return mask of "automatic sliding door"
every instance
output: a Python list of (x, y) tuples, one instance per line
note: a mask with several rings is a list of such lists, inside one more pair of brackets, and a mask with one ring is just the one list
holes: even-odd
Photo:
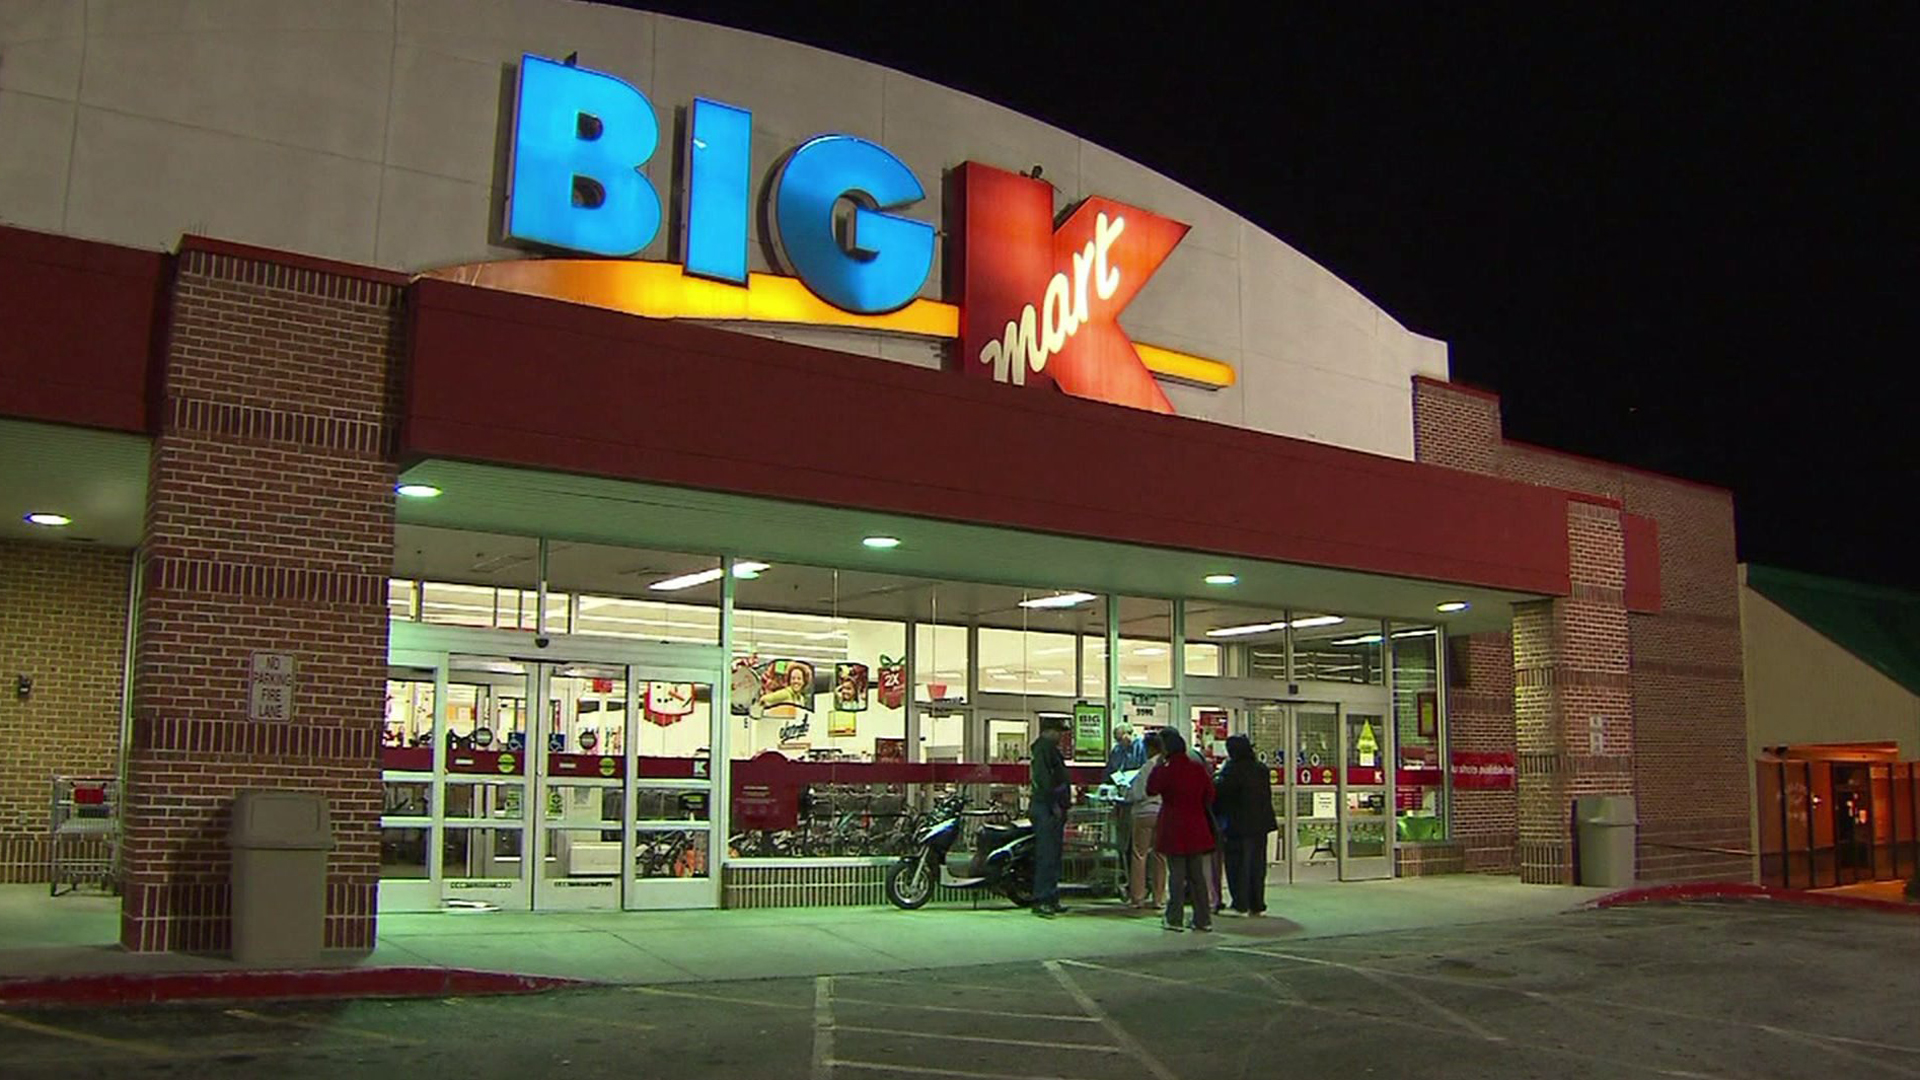
[(1333, 705), (1284, 705), (1291, 721), (1287, 773), (1291, 803), (1284, 827), (1290, 839), (1289, 861), (1294, 882), (1338, 880), (1340, 873), (1340, 799), (1343, 786), (1339, 766), (1342, 759), (1339, 712)]
[(443, 825), (440, 844), (442, 892), (446, 902), (526, 909), (531, 899), (528, 855), (530, 710), (527, 703), (534, 695), (535, 666), (505, 658), (456, 655), (449, 657), (444, 745), (446, 763), (442, 785)]
[(540, 869), (534, 884), (534, 902), (542, 910), (616, 909), (621, 906), (623, 764), (630, 700), (627, 669), (624, 665), (537, 664), (537, 681), (543, 752), (534, 758), (540, 768), (537, 837)]
[(1392, 821), (1386, 764), (1390, 759), (1390, 733), (1382, 712), (1346, 711), (1343, 716), (1344, 774), (1345, 786), (1340, 805), (1341, 880), (1362, 880), (1393, 876), (1392, 851), (1389, 842)]
[(711, 764), (720, 718), (714, 706), (715, 673), (707, 670), (638, 665), (632, 669), (634, 712), (629, 721), (629, 768), (632, 811), (625, 823), (630, 839), (625, 906), (631, 909), (711, 907), (718, 901), (712, 874), (718, 859), (717, 839), (711, 826), (716, 795)]

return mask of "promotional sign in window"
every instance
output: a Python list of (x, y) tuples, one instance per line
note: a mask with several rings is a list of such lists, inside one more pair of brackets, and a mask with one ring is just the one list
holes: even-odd
[(1106, 707), (1102, 704), (1081, 702), (1074, 706), (1070, 759), (1077, 762), (1105, 763), (1108, 733)]

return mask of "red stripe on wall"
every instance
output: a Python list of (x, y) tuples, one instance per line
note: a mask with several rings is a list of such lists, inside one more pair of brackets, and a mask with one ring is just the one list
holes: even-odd
[(147, 399), (151, 361), (162, 316), (168, 261), (166, 255), (0, 226), (0, 353), (0, 415), (140, 433), (149, 431)]
[(1628, 611), (1638, 613), (1658, 613), (1661, 609), (1661, 573), (1658, 524), (1655, 519), (1643, 515), (1623, 514), (1622, 519), (1625, 554), (1625, 605)]
[(407, 456), (464, 459), (1160, 546), (1554, 594), (1569, 589), (1564, 492), (1198, 421), (1145, 413), (893, 363), (424, 278), (410, 287), (411, 354), (403, 446)]

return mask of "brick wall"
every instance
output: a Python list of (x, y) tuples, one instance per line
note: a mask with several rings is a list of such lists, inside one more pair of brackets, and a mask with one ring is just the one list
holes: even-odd
[[(1751, 773), (1747, 765), (1732, 502), (1729, 492), (1500, 439), (1497, 400), (1471, 389), (1419, 378), (1415, 383), (1416, 453), (1420, 460), (1593, 495), (1657, 522), (1662, 605), (1657, 615), (1606, 611), (1607, 634), (1624, 619), (1628, 668), (1624, 709), (1610, 691), (1597, 700), (1568, 699), (1574, 743), (1584, 745), (1587, 715), (1607, 716), (1608, 761), (1584, 771), (1591, 781), (1552, 795), (1556, 800), (1603, 789), (1629, 777), (1640, 815), (1638, 875), (1646, 881), (1749, 879), (1753, 870), (1747, 848)], [(1590, 565), (1595, 543), (1610, 544), (1613, 525), (1569, 536), (1575, 569), (1574, 595), (1558, 603), (1570, 610), (1614, 587), (1611, 581), (1581, 580), (1583, 561)]]
[[(1472, 635), (1450, 656), (1447, 716), (1449, 748), (1456, 751), (1513, 755), (1516, 751), (1513, 646), (1509, 633)], [(1476, 872), (1511, 873), (1517, 870), (1518, 812), (1517, 793), (1513, 790), (1455, 789), (1450, 820), (1451, 835), (1462, 847), (1464, 869)]]
[[(50, 784), (53, 775), (114, 775), (121, 722), (127, 604), (131, 557), (128, 553), (66, 543), (0, 542), (0, 742), (0, 882), (40, 882), (47, 881)], [(15, 693), (15, 677), (24, 674), (33, 678), (32, 694), (23, 701)]]
[[(129, 857), (121, 942), (134, 950), (222, 950), (230, 945), (227, 827), (233, 793), (253, 787), (293, 788), (323, 793), (332, 804), (335, 844), (328, 868), (326, 945), (365, 950), (373, 945), (380, 799), (376, 749), (384, 698), (386, 634), (385, 581), (391, 557), (400, 295), (396, 283), (190, 245), (180, 256), (164, 375), (164, 398), (151, 468), (128, 798)], [(298, 665), (290, 723), (249, 721), (248, 674), (254, 651), (291, 652)]]

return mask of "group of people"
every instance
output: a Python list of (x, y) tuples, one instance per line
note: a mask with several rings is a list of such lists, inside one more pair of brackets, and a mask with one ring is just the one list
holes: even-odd
[[(1264, 914), (1267, 837), (1279, 828), (1272, 804), (1271, 777), (1244, 734), (1227, 739), (1228, 756), (1216, 776), (1203, 756), (1172, 727), (1150, 731), (1136, 741), (1129, 726), (1118, 725), (1107, 766), (1108, 777), (1127, 777), (1131, 832), (1128, 890), (1131, 907), (1160, 909), (1167, 930), (1184, 931), (1189, 907), (1194, 931), (1211, 931), (1213, 915), (1228, 910), (1251, 917)], [(1030, 813), (1036, 832), (1035, 912), (1047, 916), (1059, 913), (1059, 877), (1066, 811), (1071, 803), (1071, 787), (1061, 745), (1067, 732), (1064, 722), (1044, 723), (1031, 757), (1032, 794)]]

